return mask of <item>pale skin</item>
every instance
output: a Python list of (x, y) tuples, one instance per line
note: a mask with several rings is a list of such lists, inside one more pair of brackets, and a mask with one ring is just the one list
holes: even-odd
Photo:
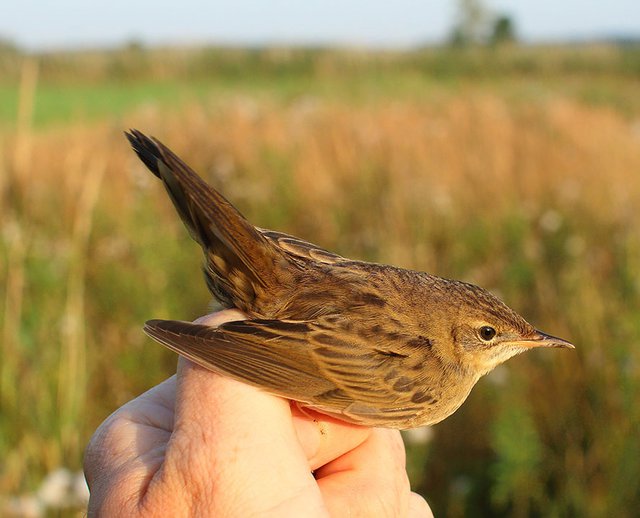
[[(357, 427), (316, 414), (304, 413), (289, 402), (242, 383), (212, 373), (184, 359), (180, 359), (177, 374), (121, 407), (100, 426), (90, 441), (85, 458), (85, 473), (91, 492), (88, 516), (143, 516), (288, 517), (433, 517), (425, 499), (411, 492), (405, 468), (405, 450), (398, 430)], [(212, 326), (243, 317), (237, 310), (225, 310), (198, 320)]]

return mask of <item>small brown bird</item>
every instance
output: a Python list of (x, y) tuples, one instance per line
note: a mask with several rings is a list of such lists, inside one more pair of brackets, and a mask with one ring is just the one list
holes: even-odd
[(217, 328), (180, 321), (150, 320), (143, 328), (148, 335), (179, 354), (208, 369), (259, 388), (325, 414), (359, 425), (404, 429), (437, 423), (452, 414), (462, 404), (479, 378), (515, 354), (537, 347), (574, 348), (570, 342), (540, 332), (489, 292), (475, 285), (390, 266), (347, 259), (287, 234), (257, 228), (247, 221), (230, 203), (160, 142), (133, 129), (127, 136), (139, 158), (163, 182), (179, 214), (194, 239), (202, 246), (205, 256), (205, 274), (209, 290), (224, 307), (237, 308), (249, 316), (246, 320), (225, 323)]

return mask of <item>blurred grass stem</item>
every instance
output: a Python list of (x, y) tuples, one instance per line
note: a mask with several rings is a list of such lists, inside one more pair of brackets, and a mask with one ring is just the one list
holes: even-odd
[(77, 425), (86, 402), (87, 374), (86, 349), (85, 294), (85, 281), (88, 257), (88, 247), (94, 212), (106, 166), (105, 160), (97, 158), (81, 176), (83, 180), (76, 209), (73, 225), (66, 291), (66, 301), (62, 320), (61, 349), (59, 372), (58, 399), (60, 411), (62, 443), (68, 454), (75, 455), (80, 451), (80, 432)]

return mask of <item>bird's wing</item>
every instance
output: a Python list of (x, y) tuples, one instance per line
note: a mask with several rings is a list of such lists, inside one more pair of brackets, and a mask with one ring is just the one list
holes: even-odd
[(288, 234), (271, 230), (258, 228), (262, 235), (281, 249), (295, 257), (319, 262), (327, 264), (333, 264), (345, 260), (342, 256), (326, 250), (314, 244)]
[(374, 347), (368, 340), (355, 333), (344, 334), (314, 322), (305, 321), (249, 320), (225, 323), (218, 328), (178, 321), (151, 320), (145, 324), (145, 333), (179, 354), (208, 369), (261, 388), (267, 392), (300, 402), (308, 406), (352, 422), (368, 424), (375, 419), (384, 427), (385, 412), (391, 418), (408, 415), (415, 410), (410, 402), (413, 392), (409, 386), (405, 391), (399, 384), (411, 382), (402, 376), (401, 364), (410, 356), (408, 350), (398, 352), (387, 347)]
[(229, 322), (217, 328), (180, 321), (151, 320), (146, 323), (144, 329), (147, 334), (170, 349), (205, 368), (264, 389), (271, 393), (304, 402), (310, 402), (314, 396), (335, 388), (331, 382), (324, 378), (312, 359), (309, 347), (304, 338), (309, 330), (309, 323), (264, 320)]

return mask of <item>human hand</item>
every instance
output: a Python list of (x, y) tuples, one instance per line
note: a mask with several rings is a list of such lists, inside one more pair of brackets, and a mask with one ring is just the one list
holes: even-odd
[[(222, 517), (249, 516), (362, 517), (393, 516), (433, 517), (423, 498), (410, 491), (405, 465), (405, 451), (399, 432), (395, 430), (362, 428), (309, 412), (301, 413), (294, 404), (250, 386), (213, 373), (181, 358), (177, 374), (118, 409), (96, 431), (86, 451), (84, 472), (91, 491), (88, 516), (213, 516)], [(200, 319), (200, 323), (214, 325), (244, 317), (236, 310), (226, 310)]]

